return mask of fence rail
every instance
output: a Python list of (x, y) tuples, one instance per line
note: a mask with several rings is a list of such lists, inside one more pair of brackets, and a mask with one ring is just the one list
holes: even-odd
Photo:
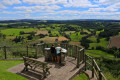
[[(96, 76), (97, 80), (107, 80), (105, 76), (103, 74), (101, 70), (95, 60), (95, 59), (90, 56), (86, 54), (85, 55), (86, 59), (86, 63), (84, 64), (88, 65), (87, 64), (91, 67), (92, 74), (92, 78)], [(86, 68), (88, 67), (86, 66), (84, 67)], [(87, 69), (87, 70), (88, 70), (89, 69)]]

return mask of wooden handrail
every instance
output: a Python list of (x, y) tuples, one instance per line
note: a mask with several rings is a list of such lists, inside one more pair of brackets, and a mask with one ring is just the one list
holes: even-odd
[[(94, 59), (90, 56), (86, 54), (84, 55), (88, 57), (86, 58), (90, 58), (92, 61), (92, 63), (91, 63), (86, 60), (85, 59), (86, 62), (85, 63), (89, 64), (92, 68), (93, 69), (92, 72), (92, 77), (94, 77), (94, 73), (95, 74), (98, 80), (102, 80), (103, 77), (104, 80), (108, 80), (106, 78), (100, 69), (98, 65), (95, 60), (96, 59)], [(98, 70), (98, 74), (97, 72)], [(95, 69), (95, 67), (96, 67), (96, 68)], [(98, 75), (99, 75), (99, 76), (98, 77)]]
[(93, 61), (95, 64), (99, 72), (100, 71), (101, 71), (95, 60), (93, 58)]
[(95, 68), (96, 67), (93, 67), (95, 74), (97, 78), (98, 80), (99, 78), (99, 77)]
[(101, 72), (100, 72), (104, 80), (107, 80), (103, 73)]

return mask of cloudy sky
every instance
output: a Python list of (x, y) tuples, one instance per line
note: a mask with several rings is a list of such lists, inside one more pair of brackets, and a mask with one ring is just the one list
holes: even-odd
[(4, 20), (23, 19), (34, 19), (55, 20), (63, 20), (80, 19), (111, 19), (120, 20), (120, 0), (0, 0), (0, 20)]

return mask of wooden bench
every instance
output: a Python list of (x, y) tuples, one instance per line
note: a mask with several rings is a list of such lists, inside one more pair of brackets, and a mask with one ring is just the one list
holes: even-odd
[[(51, 67), (46, 65), (48, 64), (45, 62), (37, 61), (39, 60), (31, 58), (25, 57), (23, 57), (25, 67), (24, 67), (23, 71), (28, 71), (28, 69), (33, 69), (34, 71), (37, 67), (37, 69), (42, 69), (43, 73), (43, 77), (44, 79), (47, 75), (47, 73), (50, 74), (49, 68), (50, 70)], [(31, 68), (28, 68), (29, 67)]]

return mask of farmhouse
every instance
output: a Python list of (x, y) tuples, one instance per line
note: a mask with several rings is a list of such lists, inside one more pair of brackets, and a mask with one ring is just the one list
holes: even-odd
[(111, 38), (109, 43), (108, 48), (110, 48), (115, 47), (120, 48), (120, 36), (115, 36)]

